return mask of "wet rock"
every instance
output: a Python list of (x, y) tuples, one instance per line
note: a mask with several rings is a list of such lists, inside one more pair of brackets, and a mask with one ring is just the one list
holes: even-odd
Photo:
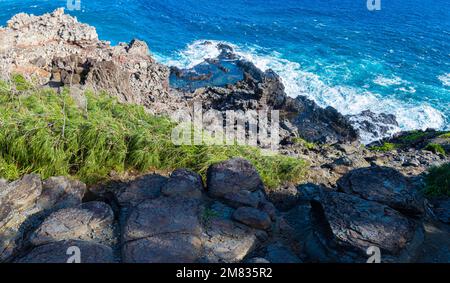
[(267, 213), (257, 209), (249, 207), (239, 207), (233, 214), (233, 218), (238, 221), (249, 226), (257, 229), (261, 229), (266, 230), (270, 228), (272, 223), (270, 216)]
[(301, 137), (310, 142), (324, 143), (329, 144), (352, 142), (356, 141), (358, 139), (358, 135), (347, 119), (333, 108), (332, 107), (322, 108), (304, 96), (299, 96), (294, 100), (289, 102), (288, 107), (299, 114), (291, 121), (297, 127)]
[(352, 171), (340, 179), (338, 182), (339, 189), (349, 194), (354, 194), (364, 199), (374, 201), (385, 204), (404, 213), (415, 215), (423, 213), (423, 201), (414, 186), (401, 173), (394, 169), (386, 167), (373, 166), (373, 167), (357, 169)]
[(258, 173), (251, 163), (244, 159), (240, 158), (235, 158), (212, 165), (208, 168), (207, 177), (207, 185), (209, 194), (213, 197), (223, 197), (228, 193), (235, 193), (243, 190), (247, 190), (252, 192), (264, 188), (262, 181)]
[(30, 237), (30, 242), (34, 245), (39, 245), (66, 240), (81, 240), (106, 244), (112, 244), (114, 240), (113, 237), (113, 226), (114, 216), (111, 208), (106, 203), (100, 202), (87, 202), (76, 208), (67, 208), (56, 211), (46, 218), (43, 222)]
[(74, 262), (74, 256), (76, 257), (78, 249), (79, 251), (80, 259), (80, 263), (110, 263), (115, 262), (112, 249), (108, 246), (97, 243), (82, 241), (68, 240), (70, 241), (60, 241), (47, 244), (36, 247), (23, 257), (15, 261), (18, 263), (61, 263)]
[(416, 227), (415, 223), (396, 211), (384, 205), (372, 201), (368, 201), (357, 197), (341, 193), (334, 192), (330, 192), (322, 200), (322, 204), (325, 215), (335, 238), (343, 243), (360, 249), (365, 252), (369, 246), (374, 245), (392, 254), (397, 254), (408, 245), (413, 238), (415, 233)]
[(392, 135), (400, 130), (398, 123), (396, 119), (395, 115), (382, 113), (377, 114), (369, 110), (367, 110), (355, 115), (348, 115), (347, 117), (354, 127), (358, 132), (360, 137), (363, 144), (367, 144), (376, 140), (379, 140), (383, 138), (392, 136)]
[(171, 175), (168, 181), (162, 189), (162, 194), (168, 196), (181, 196), (195, 198), (201, 198), (203, 190), (203, 185), (202, 181), (201, 176), (194, 172), (184, 169), (176, 169)]

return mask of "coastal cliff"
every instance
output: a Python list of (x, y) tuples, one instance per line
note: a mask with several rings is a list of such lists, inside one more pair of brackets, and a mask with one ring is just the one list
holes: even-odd
[[(374, 246), (381, 248), (384, 262), (450, 262), (450, 252), (444, 249), (436, 251), (436, 245), (450, 247), (448, 183), (437, 184), (444, 193), (437, 196), (426, 194), (428, 169), (448, 163), (450, 151), (448, 133), (432, 130), (399, 133), (388, 138), (380, 139), (397, 126), (395, 116), (367, 111), (358, 116), (344, 116), (331, 107), (323, 108), (305, 97), (290, 98), (286, 95), (282, 81), (273, 70), (260, 70), (253, 64), (237, 56), (231, 46), (220, 44), (218, 58), (210, 58), (189, 70), (159, 64), (152, 56), (146, 43), (138, 40), (115, 46), (99, 39), (94, 29), (59, 10), (40, 16), (21, 14), (14, 16), (0, 32), (0, 76), (5, 81), (12, 81), (19, 75), (39, 89), (51, 89), (57, 95), (69, 94), (79, 109), (89, 108), (86, 92), (105, 92), (122, 103), (144, 107), (146, 114), (169, 118), (178, 110), (190, 111), (195, 102), (201, 103), (204, 111), (213, 109), (223, 113), (229, 110), (250, 110), (271, 109), (280, 111), (280, 160), (286, 157), (304, 161), (306, 169), (298, 170), (298, 176), (290, 176), (272, 183), (271, 174), (263, 171), (266, 157), (258, 157), (258, 164), (231, 154), (229, 159), (206, 164), (202, 171), (174, 168), (168, 172), (142, 170), (135, 174), (111, 174), (100, 182), (87, 185), (71, 178), (52, 176), (44, 180), (33, 171), (22, 174), (18, 180), (0, 180), (0, 261), (15, 262), (65, 262), (67, 247), (79, 246), (84, 262), (365, 262), (367, 247)], [(381, 140), (367, 146), (360, 144), (360, 130), (371, 132)], [(30, 96), (14, 83), (1, 95)], [(73, 111), (81, 116), (88, 113)]]

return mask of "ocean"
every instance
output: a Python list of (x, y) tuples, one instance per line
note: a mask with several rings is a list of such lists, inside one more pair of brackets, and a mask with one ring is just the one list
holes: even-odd
[[(366, 0), (240, 0), (168, 0), (162, 1), (144, 0), (101, 0), (93, 1), (81, 0), (79, 5), (69, 5), (63, 0), (0, 0), (0, 25), (4, 25), (11, 16), (20, 12), (39, 14), (50, 12), (58, 7), (71, 7), (65, 11), (82, 21), (96, 27), (100, 38), (115, 44), (137, 38), (144, 40), (148, 43), (152, 53), (160, 62), (180, 67), (192, 67), (206, 58), (216, 56), (218, 51), (215, 45), (203, 45), (202, 41), (225, 42), (233, 46), (239, 55), (249, 60), (262, 69), (271, 68), (280, 75), (289, 96), (306, 95), (322, 106), (332, 106), (344, 114), (356, 114), (368, 109), (378, 113), (382, 112), (396, 115), (401, 130), (424, 129), (429, 128), (450, 129), (450, 0), (381, 0), (381, 10), (369, 11)], [(76, 0), (68, 3), (76, 4)]]

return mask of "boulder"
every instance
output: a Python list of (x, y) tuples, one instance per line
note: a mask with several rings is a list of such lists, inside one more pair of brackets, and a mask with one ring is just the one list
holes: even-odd
[(339, 242), (359, 249), (364, 253), (369, 246), (374, 245), (391, 254), (399, 254), (414, 238), (416, 230), (416, 225), (414, 222), (388, 206), (372, 201), (365, 200), (351, 195), (335, 192), (329, 192), (322, 200), (322, 204), (325, 216), (333, 235)]
[(171, 175), (169, 179), (165, 185), (162, 189), (162, 194), (168, 196), (180, 196), (194, 198), (201, 198), (203, 190), (203, 185), (201, 176), (196, 173), (186, 169), (176, 169)]
[(195, 262), (201, 251), (201, 246), (200, 237), (202, 229), (199, 220), (199, 205), (198, 201), (188, 198), (182, 197), (162, 197), (152, 200), (145, 200), (134, 208), (129, 215), (124, 226), (122, 238), (124, 242), (122, 251), (123, 257), (125, 262)]
[(438, 220), (444, 223), (450, 224), (450, 198), (446, 198), (442, 199), (434, 199), (430, 201), (432, 205), (432, 209), (433, 213)]
[(272, 223), (270, 216), (266, 212), (250, 207), (239, 207), (233, 214), (233, 218), (238, 221), (244, 224), (254, 228), (259, 229), (266, 230), (270, 228)]
[(43, 188), (42, 193), (39, 198), (37, 203), (41, 208), (46, 209), (55, 209), (59, 208), (64, 207), (76, 206), (80, 204), (82, 199), (86, 192), (86, 185), (81, 182), (76, 180), (72, 180), (66, 177), (51, 177), (43, 182)]
[(226, 194), (222, 197), (224, 202), (232, 207), (237, 208), (243, 206), (248, 206), (257, 208), (260, 201), (258, 197), (253, 193), (247, 190), (240, 190), (242, 191), (234, 192), (230, 192)]
[(215, 164), (209, 167), (207, 173), (207, 184), (209, 195), (212, 197), (216, 197), (223, 198), (226, 194), (238, 192), (242, 190), (247, 190), (251, 192), (264, 189), (263, 183), (258, 173), (252, 164), (247, 160), (240, 158), (235, 158)]
[(381, 203), (389, 206), (397, 210), (407, 214), (415, 215), (423, 213), (424, 209), (423, 204), (423, 200), (420, 196), (417, 190), (403, 174), (392, 168), (386, 167), (373, 166), (372, 167), (356, 169), (343, 176), (337, 183), (340, 190), (346, 193), (356, 195), (364, 199)]
[(82, 241), (68, 240), (70, 241), (64, 241), (54, 242), (33, 248), (29, 253), (15, 261), (18, 263), (62, 263), (73, 262), (79, 249), (80, 263), (110, 263), (115, 262), (113, 251), (110, 247), (98, 243)]
[(30, 238), (30, 242), (35, 245), (39, 245), (66, 240), (81, 240), (106, 244), (112, 244), (113, 240), (113, 227), (114, 217), (112, 209), (106, 203), (100, 202), (87, 202), (76, 208), (67, 208), (56, 211), (46, 218), (42, 224), (33, 232)]

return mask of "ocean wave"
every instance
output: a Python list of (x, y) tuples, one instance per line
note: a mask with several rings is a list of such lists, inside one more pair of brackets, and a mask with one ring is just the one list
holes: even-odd
[[(365, 110), (370, 110), (376, 113), (394, 114), (399, 124), (397, 131), (432, 128), (441, 129), (445, 126), (445, 117), (442, 112), (425, 103), (417, 104), (388, 97), (363, 89), (343, 85), (331, 86), (325, 83), (319, 75), (303, 70), (299, 63), (282, 58), (280, 53), (274, 52), (268, 52), (259, 46), (239, 46), (225, 42), (200, 40), (192, 43), (184, 50), (180, 51), (172, 58), (163, 59), (163, 63), (183, 68), (189, 68), (201, 62), (206, 58), (216, 57), (220, 52), (216, 45), (222, 43), (232, 46), (237, 55), (251, 62), (262, 70), (272, 69), (280, 76), (288, 96), (293, 97), (303, 95), (313, 100), (322, 107), (332, 106), (344, 115), (353, 115), (358, 114)], [(405, 82), (399, 77), (387, 78), (378, 77), (377, 83), (388, 85), (398, 85)], [(368, 142), (373, 141), (372, 137), (368, 136), (361, 139)], [(409, 88), (403, 89), (414, 92), (416, 90)]]
[(446, 74), (438, 76), (438, 78), (444, 86), (450, 87), (450, 73), (446, 73)]

